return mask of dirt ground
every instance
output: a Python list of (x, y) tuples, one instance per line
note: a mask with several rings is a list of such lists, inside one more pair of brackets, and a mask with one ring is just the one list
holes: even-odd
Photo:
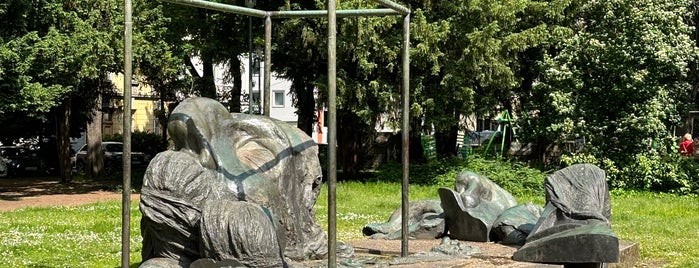
[[(81, 182), (62, 183), (56, 178), (45, 178), (0, 178), (0, 211), (9, 211), (27, 207), (66, 206), (72, 206), (110, 200), (120, 200), (122, 197), (120, 190), (120, 182), (115, 181)], [(132, 200), (137, 200), (139, 196), (137, 193), (131, 195)]]

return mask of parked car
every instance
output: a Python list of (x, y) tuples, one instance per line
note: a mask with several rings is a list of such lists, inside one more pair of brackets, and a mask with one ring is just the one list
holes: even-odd
[[(104, 157), (104, 163), (105, 169), (121, 169), (123, 162), (123, 142), (102, 142), (102, 146)], [(87, 145), (85, 143), (75, 155), (75, 166), (77, 170), (84, 170), (87, 163)], [(144, 153), (131, 150), (131, 164), (135, 167), (144, 166), (148, 164), (148, 160)]]
[(5, 159), (1, 157), (0, 158), (0, 178), (6, 177), (8, 176), (8, 172), (7, 163)]
[(38, 157), (36, 153), (24, 147), (18, 146), (0, 146), (0, 156), (6, 167), (7, 176), (39, 175), (40, 174), (44, 175), (47, 173), (43, 161)]

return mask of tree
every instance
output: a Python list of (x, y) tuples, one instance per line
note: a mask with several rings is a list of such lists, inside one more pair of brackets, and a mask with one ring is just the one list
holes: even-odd
[(503, 110), (508, 110), (512, 115), (515, 111), (517, 100), (527, 95), (524, 76), (531, 67), (530, 63), (537, 60), (537, 51), (548, 49), (553, 40), (559, 38), (565, 32), (556, 23), (560, 13), (567, 7), (569, 1), (548, 1), (544, 2), (525, 0), (500, 2), (486, 1), (429, 1), (422, 6), (426, 22), (447, 30), (443, 31), (428, 30), (427, 34), (442, 35), (431, 39), (440, 44), (422, 53), (439, 53), (432, 74), (424, 79), (427, 83), (420, 92), (422, 96), (419, 103), (425, 116), (425, 125), (434, 128), (439, 155), (454, 155), (456, 148), (456, 136), (461, 118), (472, 114), (493, 116)]
[[(214, 65), (219, 64), (227, 66), (229, 70), (222, 76), (228, 81), (233, 81), (233, 88), (225, 95), (229, 98), (229, 109), (233, 112), (240, 112), (241, 74), (242, 66), (239, 57), (248, 51), (248, 21), (246, 16), (241, 15), (179, 5), (150, 4), (162, 10), (162, 14), (153, 14), (147, 17), (158, 17), (160, 21), (154, 31), (166, 30), (165, 32), (153, 33), (166, 38), (160, 39), (170, 45), (172, 54), (167, 57), (181, 57), (182, 62), (187, 68), (186, 74), (192, 78), (193, 94), (214, 99), (219, 99), (214, 79)], [(200, 61), (202, 69), (201, 75), (196, 69), (194, 61)], [(235, 0), (227, 3), (244, 6), (244, 0)], [(262, 30), (261, 25), (255, 24), (254, 31), (257, 36)]]
[[(297, 127), (312, 136), (313, 124), (316, 119), (315, 113), (317, 109), (314, 91), (317, 85), (327, 83), (320, 80), (323, 73), (327, 72), (327, 55), (322, 48), (327, 45), (325, 27), (321, 19), (303, 18), (296, 19), (284, 19), (275, 22), (274, 40), (280, 40), (275, 43), (272, 55), (273, 62), (272, 71), (279, 74), (283, 77), (292, 81), (291, 92), (294, 105), (297, 109)], [(285, 10), (309, 10), (316, 9), (315, 1), (294, 1), (293, 5), (281, 7)], [(321, 103), (326, 99), (321, 97)]]
[[(62, 181), (71, 181), (69, 161), (69, 143), (71, 100), (71, 95), (90, 95), (85, 93), (97, 91), (91, 86), (98, 84), (106, 72), (116, 70), (118, 63), (117, 59), (119, 44), (114, 22), (118, 14), (117, 1), (80, 0), (70, 1), (47, 1), (39, 2), (23, 0), (14, 0), (0, 6), (0, 16), (4, 22), (0, 28), (0, 84), (3, 97), (0, 101), (0, 111), (25, 113), (28, 118), (47, 118), (48, 112), (56, 112), (58, 129), (57, 136)], [(92, 110), (90, 106), (81, 108)]]
[(187, 43), (181, 42), (181, 37), (177, 31), (171, 30), (171, 18), (167, 16), (162, 3), (155, 1), (136, 2), (134, 8), (135, 12), (134, 21), (136, 28), (133, 34), (134, 40), (134, 63), (139, 77), (156, 91), (160, 100), (160, 105), (154, 113), (162, 129), (161, 135), (163, 142), (167, 142), (167, 124), (168, 112), (173, 110), (169, 107), (165, 107), (167, 102), (177, 101), (179, 96), (192, 96), (193, 77), (187, 73), (186, 62), (189, 58), (190, 47)]
[(547, 55), (543, 63), (544, 73), (534, 86), (531, 99), (526, 104), (527, 109), (538, 112), (537, 117), (532, 117), (530, 131), (536, 131), (533, 136), (543, 136), (550, 141), (557, 142), (584, 137), (588, 143), (587, 151), (600, 159), (608, 158), (619, 164), (626, 163), (639, 154), (649, 151), (653, 143), (660, 143), (671, 135), (671, 129), (679, 123), (681, 111), (685, 111), (691, 99), (691, 86), (687, 77), (688, 67), (696, 58), (697, 52), (691, 36), (692, 30), (684, 20), (690, 17), (688, 2), (667, 0), (638, 1), (622, 0), (608, 1), (580, 2), (572, 14), (568, 14), (574, 34), (570, 39), (562, 40), (558, 53)]

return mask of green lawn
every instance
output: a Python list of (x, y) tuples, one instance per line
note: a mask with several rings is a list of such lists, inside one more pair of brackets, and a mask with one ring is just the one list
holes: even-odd
[[(0, 267), (119, 267), (121, 257), (121, 201), (114, 201), (74, 207), (32, 208), (0, 213)], [(614, 230), (622, 240), (640, 242), (642, 262), (650, 267), (699, 267), (699, 196), (680, 196), (643, 192), (612, 192), (613, 223)], [(344, 241), (361, 238), (361, 228), (368, 223), (386, 221), (391, 212), (400, 206), (400, 185), (395, 183), (363, 183), (352, 182), (337, 184), (338, 240)], [(140, 261), (141, 238), (138, 223), (141, 216), (135, 201), (131, 209), (131, 266), (136, 267)], [(411, 186), (411, 200), (437, 198), (436, 187)], [(317, 203), (317, 218), (324, 227), (327, 221), (327, 193), (324, 188)], [(544, 196), (518, 197), (519, 203), (530, 202), (543, 205)]]

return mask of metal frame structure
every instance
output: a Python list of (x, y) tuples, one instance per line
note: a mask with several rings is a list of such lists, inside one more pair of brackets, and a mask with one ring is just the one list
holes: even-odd
[[(403, 16), (402, 61), (402, 82), (400, 86), (402, 93), (402, 164), (403, 168), (402, 183), (402, 231), (401, 256), (408, 256), (409, 164), (409, 57), (410, 9), (389, 0), (371, 0), (386, 8), (374, 9), (364, 9), (336, 10), (336, 0), (326, 0), (327, 10), (265, 11), (244, 7), (200, 0), (161, 0), (171, 3), (261, 18), (265, 18), (265, 44), (264, 55), (265, 62), (264, 97), (268, 103), (270, 92), (271, 57), (271, 18), (318, 18), (327, 17), (328, 23), (328, 160), (328, 267), (336, 267), (337, 243), (336, 210), (337, 158), (336, 151), (337, 147), (336, 94), (336, 47), (337, 17), (355, 17), (386, 16), (390, 15)], [(124, 116), (124, 157), (123, 165), (124, 169), (122, 205), (122, 267), (129, 267), (130, 239), (130, 171), (131, 133), (131, 113)], [(125, 110), (130, 111), (132, 64), (132, 39), (131, 0), (125, 0), (125, 35), (124, 94)], [(269, 105), (264, 105), (263, 115), (269, 116)]]

